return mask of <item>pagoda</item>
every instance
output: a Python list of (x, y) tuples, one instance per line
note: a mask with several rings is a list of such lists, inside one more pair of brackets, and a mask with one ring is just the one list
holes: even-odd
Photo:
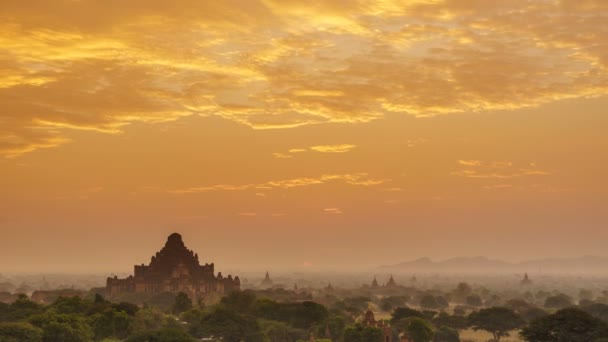
[(174, 232), (168, 238), (164, 247), (152, 257), (148, 265), (134, 265), (134, 275), (121, 279), (115, 276), (107, 278), (106, 289), (106, 296), (113, 297), (125, 293), (161, 293), (165, 292), (174, 293), (183, 292), (187, 294), (193, 299), (202, 298), (205, 294), (213, 292), (223, 294), (240, 289), (240, 280), (238, 276), (233, 278), (230, 274), (224, 278), (220, 272), (215, 276), (213, 263), (201, 265), (197, 254), (187, 248), (183, 242), (180, 234)]

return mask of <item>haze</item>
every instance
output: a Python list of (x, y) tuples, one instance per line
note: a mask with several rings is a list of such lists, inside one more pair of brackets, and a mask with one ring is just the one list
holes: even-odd
[(602, 0), (496, 1), (435, 0), (321, 1), (303, 7), (296, 1), (247, 0), (239, 1), (22, 1), (2, 0), (0, 10), (0, 272), (129, 272), (134, 264), (146, 263), (170, 233), (177, 231), (204, 262), (215, 262), (219, 269), (233, 272), (268, 269), (297, 271), (364, 270), (423, 257), (485, 256), (513, 262), (544, 257), (608, 256), (608, 182), (608, 116), (608, 3)]

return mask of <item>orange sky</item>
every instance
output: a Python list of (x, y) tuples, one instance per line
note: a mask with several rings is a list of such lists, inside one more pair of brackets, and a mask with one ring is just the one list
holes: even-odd
[(3, 0), (0, 9), (0, 271), (129, 271), (134, 263), (148, 262), (172, 231), (181, 232), (187, 245), (222, 270), (364, 268), (426, 256), (434, 258), (483, 255), (511, 260), (541, 257), (593, 255), (608, 256), (605, 243), (608, 239), (608, 116), (608, 2), (601, 0), (523, 1), (450, 0), (316, 1), (303, 6), (301, 1), (246, 0), (238, 1), (85, 0), (31, 1)]

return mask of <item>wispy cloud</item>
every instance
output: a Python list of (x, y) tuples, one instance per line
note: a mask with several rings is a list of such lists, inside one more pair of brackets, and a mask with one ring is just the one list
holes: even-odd
[(313, 151), (311, 152), (328, 153), (345, 153), (351, 151), (358, 146), (351, 144), (336, 144), (334, 145), (316, 145), (305, 148), (292, 148), (287, 151), (287, 153), (273, 153), (273, 157), (281, 159), (286, 159), (293, 158), (295, 154)]
[(49, 1), (34, 2), (7, 0), (0, 3), (0, 107), (0, 155), (13, 156), (66, 143), (69, 130), (87, 130), (104, 134), (117, 134), (130, 124), (167, 122), (192, 115), (218, 116), (257, 129), (276, 129), (328, 123), (365, 123), (395, 112), (420, 117), (434, 115), (523, 108), (566, 99), (608, 95), (608, 40), (597, 30), (605, 25), (606, 3), (602, 0), (572, 1), (535, 1), (519, 0), (495, 2), (399, 0), (372, 2), (353, 0), (306, 3), (269, 0), (229, 0), (222, 3), (190, 0), (175, 0), (170, 7), (164, 0), (138, 1), (125, 6), (115, 0)]
[(310, 150), (318, 152), (327, 153), (344, 153), (349, 151), (355, 148), (356, 146), (357, 145), (347, 144), (342, 144), (338, 145), (318, 145), (309, 147)]
[(343, 214), (343, 212), (338, 208), (326, 208), (322, 210), (325, 211), (323, 212), (330, 214)]
[(168, 193), (179, 194), (188, 194), (209, 192), (218, 191), (234, 191), (257, 190), (288, 189), (325, 184), (333, 182), (341, 182), (345, 184), (359, 186), (376, 186), (388, 182), (388, 179), (378, 179), (370, 178), (367, 173), (355, 173), (353, 174), (327, 174), (316, 177), (306, 177), (278, 180), (273, 180), (261, 183), (255, 183), (238, 185), (220, 184), (208, 186), (201, 186), (179, 189), (169, 190)]
[[(529, 163), (527, 167), (515, 167), (513, 163), (509, 161), (493, 161), (489, 162), (477, 160), (458, 160), (458, 164), (465, 167), (452, 172), (452, 175), (468, 178), (487, 179), (509, 179), (530, 176), (545, 176), (550, 175), (550, 172), (545, 170), (528, 167), (537, 165), (534, 163)], [(506, 184), (499, 184), (498, 187), (510, 187)]]

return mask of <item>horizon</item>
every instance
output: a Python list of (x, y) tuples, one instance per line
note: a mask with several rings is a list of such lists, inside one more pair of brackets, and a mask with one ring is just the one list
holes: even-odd
[[(216, 265), (225, 269), (234, 270), (238, 273), (249, 274), (269, 272), (277, 274), (306, 274), (310, 275), (330, 273), (351, 274), (367, 274), (380, 273), (405, 275), (405, 273), (432, 274), (468, 273), (475, 274), (488, 273), (486, 269), (464, 269), (460, 268), (448, 270), (426, 269), (398, 269), (404, 265), (414, 264), (421, 261), (427, 262), (434, 266), (456, 261), (473, 262), (479, 261), (488, 262), (497, 262), (507, 266), (522, 266), (522, 264), (538, 262), (563, 262), (594, 259), (608, 262), (608, 257), (587, 254), (579, 256), (542, 257), (527, 259), (518, 259), (514, 260), (495, 258), (479, 255), (463, 256), (455, 256), (444, 258), (435, 258), (424, 256), (382, 264), (365, 267), (350, 267), (327, 265), (319, 268), (314, 265), (297, 265), (301, 267), (286, 267), (270, 268), (266, 267), (256, 268), (244, 268), (236, 269), (227, 265)], [(141, 262), (122, 269), (87, 271), (81, 270), (51, 269), (47, 266), (46, 270), (15, 270), (5, 269), (0, 274), (43, 275), (87, 275), (116, 274), (127, 275), (133, 273), (133, 267), (148, 262)], [(553, 270), (544, 273), (553, 275), (590, 274), (603, 274), (596, 270), (592, 271), (581, 269), (574, 273), (570, 268), (562, 271)], [(493, 275), (519, 274), (527, 269), (498, 269), (489, 272)], [(212, 260), (208, 260), (203, 256), (199, 256), (201, 265), (207, 263), (216, 263)], [(535, 273), (542, 274), (542, 270), (528, 270), (530, 274)], [(198, 254), (195, 248), (191, 248), (185, 243), (187, 248)], [(181, 235), (178, 231), (171, 234), (176, 234)], [(155, 252), (150, 252), (150, 257)], [(604, 272), (608, 275), (608, 271)]]

